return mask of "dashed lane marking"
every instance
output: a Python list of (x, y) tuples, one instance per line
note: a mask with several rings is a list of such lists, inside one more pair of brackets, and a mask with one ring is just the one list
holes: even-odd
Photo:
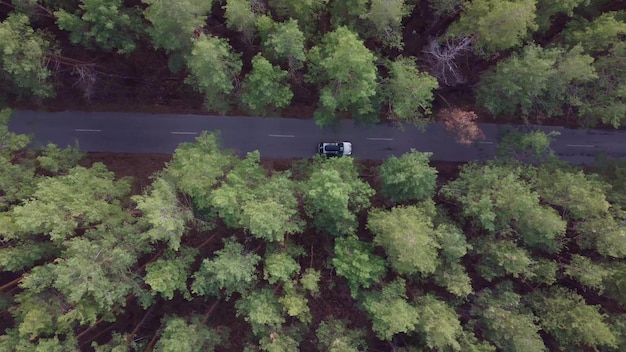
[(270, 137), (283, 138), (294, 138), (297, 136), (293, 135), (289, 135), (275, 134), (271, 134), (267, 135)]
[(367, 140), (378, 141), (393, 141), (393, 138), (378, 138), (372, 137), (374, 138), (366, 138)]
[(101, 132), (101, 130), (97, 129), (75, 129), (76, 132)]
[(193, 132), (177, 131), (172, 131), (171, 134), (178, 135), (196, 135), (198, 134), (197, 132)]
[(596, 146), (594, 145), (587, 145), (573, 144), (569, 144), (565, 146), (569, 147), (573, 147), (588, 148), (593, 148)]

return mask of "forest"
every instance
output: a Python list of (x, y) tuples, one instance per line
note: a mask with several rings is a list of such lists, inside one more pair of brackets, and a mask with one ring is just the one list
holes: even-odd
[(24, 150), (30, 137), (9, 132), (5, 124), (11, 112), (4, 109), (0, 134), (0, 191), (0, 269), (2, 280), (0, 284), (0, 351), (339, 351), (624, 351), (626, 347), (626, 163), (603, 158), (585, 171), (559, 161), (550, 151), (550, 135), (512, 132), (503, 139), (497, 159), (482, 164), (469, 163), (441, 173), (431, 165), (430, 154), (414, 150), (371, 166), (350, 157), (301, 159), (268, 169), (255, 151), (242, 158), (220, 146), (220, 132), (204, 133), (193, 142), (181, 144), (169, 159), (138, 187), (130, 178), (117, 176), (101, 162), (89, 162), (77, 148), (48, 145), (37, 151)]
[(46, 145), (29, 149), (30, 137), (7, 130), (12, 108), (182, 112), (312, 118), (323, 128), (348, 118), (367, 125), (385, 121), (420, 125), (441, 120), (459, 130), (459, 142), (469, 144), (479, 136), (472, 121), (619, 128), (626, 124), (626, 5), (623, 1), (591, 0), (0, 0), (0, 112), (0, 352), (96, 351), (101, 352), (144, 351), (407, 351), (588, 351), (625, 352), (626, 348), (626, 162), (601, 157), (585, 169), (560, 162), (550, 150), (551, 134), (511, 131), (500, 138), (497, 158), (485, 163), (445, 164), (418, 150), (380, 161), (343, 158), (270, 161), (255, 151), (243, 157), (221, 147), (219, 132), (205, 133), (167, 157), (137, 156), (125, 168), (137, 168), (141, 159), (151, 160), (150, 173), (127, 175), (112, 156), (104, 162), (71, 146)]
[(626, 4), (622, 1), (592, 0), (185, 0), (4, 0), (0, 2), (1, 104), (18, 107), (126, 110), (194, 111), (217, 114), (240, 114), (315, 118), (319, 126), (329, 126), (346, 117), (365, 124), (386, 120), (423, 125), (436, 118), (437, 106), (477, 112), (479, 119), (516, 123), (563, 124), (582, 127), (622, 127), (626, 120)]

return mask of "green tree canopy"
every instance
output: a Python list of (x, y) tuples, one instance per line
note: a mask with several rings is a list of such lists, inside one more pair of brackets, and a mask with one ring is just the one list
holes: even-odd
[(204, 94), (206, 108), (211, 111), (216, 111), (223, 115), (229, 111), (233, 93), (235, 88), (235, 84), (239, 79), (242, 67), (242, 63), (238, 54), (234, 53), (231, 47), (226, 40), (208, 35), (200, 34), (198, 38), (194, 41), (190, 55), (186, 58), (187, 66), (189, 70), (189, 74), (185, 81), (201, 93)]
[(286, 235), (298, 233), (302, 231), (304, 224), (300, 216), (297, 199), (295, 195), (295, 183), (289, 178), (291, 173), (275, 173), (270, 177), (266, 176), (266, 171), (260, 164), (260, 154), (256, 151), (248, 154), (246, 158), (237, 162), (233, 169), (228, 173), (225, 180), (210, 196), (210, 202), (213, 208), (229, 227), (236, 228), (243, 228), (256, 237), (272, 242), (283, 242)]
[(368, 229), (375, 235), (374, 243), (383, 247), (393, 268), (400, 274), (413, 274), (418, 273), (427, 276), (435, 272), (438, 263), (439, 245), (431, 219), (432, 214), (429, 214), (425, 207), (409, 206), (405, 207), (394, 207), (389, 211), (376, 209), (370, 212), (367, 224)]
[(13, 12), (0, 23), (0, 51), (2, 55), (0, 59), (2, 67), (0, 73), (4, 94), (33, 95), (38, 98), (46, 98), (54, 95), (53, 86), (49, 80), (51, 73), (46, 66), (46, 57), (52, 46), (44, 32), (33, 30), (27, 16), (18, 12)]
[(476, 48), (489, 54), (521, 46), (524, 41), (538, 28), (535, 22), (536, 14), (536, 0), (475, 0), (466, 4), (459, 20), (452, 24), (447, 31), (447, 36), (472, 36), (476, 38)]
[(257, 265), (261, 259), (258, 255), (246, 252), (243, 246), (233, 238), (228, 239), (224, 239), (224, 247), (216, 252), (214, 258), (210, 259), (204, 259), (198, 271), (193, 274), (192, 292), (197, 295), (221, 297), (223, 293), (228, 300), (232, 294), (236, 292), (241, 293), (247, 292), (248, 288), (252, 287), (257, 280)]
[(402, 48), (404, 43), (402, 35), (404, 28), (402, 22), (404, 17), (410, 14), (411, 10), (411, 6), (407, 4), (405, 0), (372, 0), (366, 12), (358, 16), (366, 21), (369, 30), (365, 30), (368, 35), (377, 39), (385, 46), (393, 48)]
[(529, 304), (539, 318), (541, 328), (554, 337), (563, 349), (578, 349), (583, 346), (598, 347), (603, 346), (616, 347), (616, 337), (607, 322), (606, 315), (599, 313), (599, 307), (586, 304), (584, 298), (565, 287), (553, 287), (549, 289), (537, 290), (528, 296)]
[(471, 311), (477, 318), (476, 322), (483, 332), (484, 337), (500, 349), (504, 351), (518, 352), (529, 351), (543, 351), (547, 350), (538, 332), (542, 328), (536, 324), (537, 318), (523, 306), (520, 295), (512, 291), (511, 285), (505, 284), (499, 286), (496, 290), (486, 289), (481, 292), (472, 307)]
[(377, 80), (377, 70), (374, 62), (375, 56), (365, 46), (362, 40), (358, 38), (356, 34), (345, 27), (339, 27), (334, 31), (327, 33), (322, 40), (321, 44), (312, 48), (309, 53), (310, 64), (308, 80), (312, 83), (316, 83), (320, 88), (320, 97), (317, 109), (314, 116), (318, 125), (323, 126), (333, 125), (337, 120), (335, 113), (339, 111), (350, 111), (353, 117), (358, 120), (365, 121), (373, 119), (377, 112), (374, 106), (373, 100), (376, 94)]
[(170, 163), (166, 167), (165, 174), (172, 178), (178, 189), (191, 197), (195, 206), (202, 210), (208, 210), (211, 206), (210, 197), (212, 190), (217, 183), (224, 177), (225, 173), (233, 167), (236, 161), (236, 157), (229, 151), (222, 149), (221, 140), (219, 132), (210, 133), (204, 132), (192, 143), (181, 143), (177, 148)]
[(536, 45), (526, 45), (521, 54), (516, 54), (502, 61), (482, 75), (480, 85), (477, 91), (477, 101), (495, 115), (500, 116), (511, 117), (521, 114), (523, 118), (544, 116), (549, 117), (562, 115), (565, 106), (571, 106), (580, 104), (576, 95), (571, 93), (577, 85), (592, 81), (598, 77), (592, 64), (594, 59), (590, 56), (582, 53), (582, 48), (577, 46), (567, 51), (560, 48), (544, 49)]
[(322, 321), (316, 330), (316, 335), (318, 339), (318, 348), (320, 351), (337, 352), (355, 352), (362, 351), (365, 346), (365, 331), (360, 329), (350, 329), (348, 326), (350, 321), (334, 319), (336, 318), (331, 317), (326, 321)]
[(164, 326), (159, 339), (155, 346), (155, 352), (176, 352), (180, 351), (197, 352), (213, 352), (217, 346), (227, 341), (228, 331), (223, 329), (219, 331), (215, 329), (211, 329), (201, 322), (201, 317), (192, 317), (188, 322), (185, 318), (173, 316), (167, 316), (162, 321)]
[(388, 117), (403, 122), (414, 124), (420, 126), (426, 123), (424, 116), (430, 115), (432, 103), (434, 96), (433, 91), (439, 87), (437, 80), (427, 73), (420, 72), (417, 66), (415, 58), (409, 57), (401, 57), (389, 63), (389, 77), (384, 80), (382, 88), (382, 94), (388, 106)]
[(398, 202), (430, 199), (434, 196), (437, 174), (437, 170), (429, 165), (429, 159), (433, 153), (423, 153), (412, 149), (410, 153), (406, 153), (399, 157), (392, 156), (386, 159), (383, 164), (379, 167), (379, 171), (382, 182), (381, 192), (394, 201)]
[(337, 236), (355, 233), (357, 226), (356, 213), (369, 207), (371, 197), (375, 192), (369, 185), (360, 179), (352, 158), (346, 157), (326, 159), (319, 158), (314, 161), (315, 166), (312, 173), (302, 186), (302, 190), (304, 197), (304, 210), (311, 220), (313, 225), (317, 230), (326, 232), (332, 235)]
[(121, 54), (129, 54), (135, 50), (142, 24), (139, 9), (125, 7), (122, 0), (82, 0), (75, 14), (62, 10), (54, 12), (59, 28), (70, 32), (70, 41), (75, 44), (80, 44), (88, 48), (96, 46), (106, 51), (115, 51)]
[(174, 296), (175, 291), (181, 292), (186, 299), (190, 300), (191, 296), (187, 287), (187, 281), (190, 275), (191, 270), (191, 266), (195, 259), (198, 253), (196, 249), (188, 247), (184, 247), (180, 249), (179, 253), (169, 252), (165, 258), (160, 258), (146, 266), (145, 282), (150, 285), (153, 295), (160, 294), (166, 299), (171, 300)]
[(248, 111), (256, 115), (266, 116), (269, 111), (282, 108), (289, 104), (293, 95), (287, 81), (288, 73), (276, 66), (273, 66), (269, 61), (258, 53), (252, 60), (252, 70), (245, 78), (242, 83), (242, 91), (240, 99)]
[(142, 218), (150, 225), (150, 229), (144, 234), (151, 242), (164, 241), (168, 243), (169, 248), (175, 251), (179, 249), (182, 237), (186, 231), (187, 224), (193, 217), (193, 211), (179, 201), (177, 192), (175, 186), (170, 182), (163, 178), (157, 178), (151, 186), (150, 190), (143, 195), (131, 197), (137, 204), (137, 208), (142, 211)]
[(419, 315), (418, 310), (407, 302), (406, 288), (404, 279), (398, 278), (392, 282), (385, 285), (381, 291), (374, 291), (366, 294), (362, 304), (365, 310), (369, 315), (373, 325), (372, 328), (378, 338), (382, 340), (391, 340), (394, 335), (398, 333), (408, 333), (415, 330), (419, 322)]
[(425, 337), (426, 346), (430, 349), (444, 351), (444, 350), (461, 351), (461, 347), (458, 341), (463, 332), (459, 318), (454, 309), (431, 294), (421, 297), (417, 301), (416, 308), (419, 314), (419, 322), (417, 326), (417, 331)]
[(268, 54), (267, 58), (274, 58), (280, 61), (287, 62), (291, 72), (302, 67), (303, 63), (306, 59), (305, 48), (305, 44), (306, 40), (305, 35), (298, 26), (298, 20), (291, 19), (287, 21), (274, 24), (263, 44)]
[(471, 219), (483, 228), (491, 232), (507, 232), (511, 229), (516, 230), (518, 236), (527, 246), (541, 249), (552, 252), (559, 250), (559, 239), (565, 234), (566, 222), (559, 216), (555, 210), (539, 203), (539, 195), (531, 190), (531, 185), (521, 178), (522, 169), (518, 166), (509, 166), (490, 163), (483, 166), (471, 163), (462, 168), (459, 178), (444, 186), (442, 190), (445, 195), (458, 201), (462, 206), (463, 215)]
[(111, 218), (116, 218), (120, 216), (120, 204), (121, 198), (127, 195), (130, 189), (128, 180), (114, 181), (114, 174), (106, 169), (102, 163), (96, 163), (90, 168), (78, 166), (70, 170), (67, 175), (43, 178), (38, 184), (33, 196), (21, 205), (11, 208), (14, 233), (5, 233), (8, 238), (18, 237), (22, 234), (46, 234), (54, 241), (60, 241), (76, 235), (75, 228), (101, 224)]
[(143, 13), (144, 17), (153, 25), (147, 28), (155, 48), (163, 48), (166, 52), (171, 53), (181, 52), (186, 54), (192, 50), (194, 31), (204, 26), (207, 16), (211, 9), (213, 0), (182, 0), (173, 2), (166, 0), (141, 0), (144, 4), (148, 5)]
[(346, 237), (339, 237), (335, 239), (334, 256), (332, 259), (332, 264), (338, 275), (344, 277), (347, 281), (353, 298), (356, 298), (360, 288), (367, 288), (379, 282), (386, 272), (385, 260), (382, 258), (372, 253), (374, 247), (371, 243), (360, 241), (354, 234)]

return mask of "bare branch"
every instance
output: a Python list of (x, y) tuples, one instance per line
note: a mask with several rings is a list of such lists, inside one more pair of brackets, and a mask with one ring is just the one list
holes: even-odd
[(426, 54), (425, 59), (429, 73), (438, 79), (439, 83), (448, 86), (454, 86), (465, 83), (466, 79), (457, 64), (458, 59), (472, 51), (472, 45), (474, 41), (473, 37), (464, 36), (457, 38), (446, 38), (445, 44), (441, 44), (436, 37), (431, 39), (422, 53)]

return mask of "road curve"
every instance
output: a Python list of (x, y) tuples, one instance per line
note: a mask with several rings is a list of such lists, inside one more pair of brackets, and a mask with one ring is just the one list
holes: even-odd
[[(318, 127), (312, 119), (268, 118), (236, 116), (209, 116), (205, 115), (62, 111), (58, 112), (14, 111), (9, 127), (12, 132), (33, 134), (33, 148), (51, 142), (63, 147), (78, 142), (81, 150), (91, 152), (136, 153), (172, 153), (179, 143), (191, 141), (202, 131), (221, 131), (224, 147), (236, 150), (241, 155), (254, 150), (259, 150), (263, 158), (294, 158), (309, 157), (315, 153), (317, 143), (324, 141), (347, 140), (354, 144), (353, 157), (361, 159), (384, 159), (393, 155), (398, 156), (409, 151), (413, 148), (423, 152), (433, 152), (432, 160), (464, 162), (489, 159), (494, 156), (499, 133), (510, 126), (494, 124), (479, 124), (487, 138), (471, 146), (456, 144), (454, 135), (444, 129), (441, 123), (433, 123), (423, 132), (412, 126), (405, 126), (401, 129), (393, 124), (382, 123), (374, 126), (360, 126), (349, 120), (343, 120), (337, 128), (325, 129)], [(626, 130), (570, 129), (562, 127), (546, 126), (528, 126), (546, 131), (557, 131), (561, 134), (555, 138), (552, 147), (560, 158), (574, 164), (589, 164), (599, 152), (615, 158), (626, 159)]]

